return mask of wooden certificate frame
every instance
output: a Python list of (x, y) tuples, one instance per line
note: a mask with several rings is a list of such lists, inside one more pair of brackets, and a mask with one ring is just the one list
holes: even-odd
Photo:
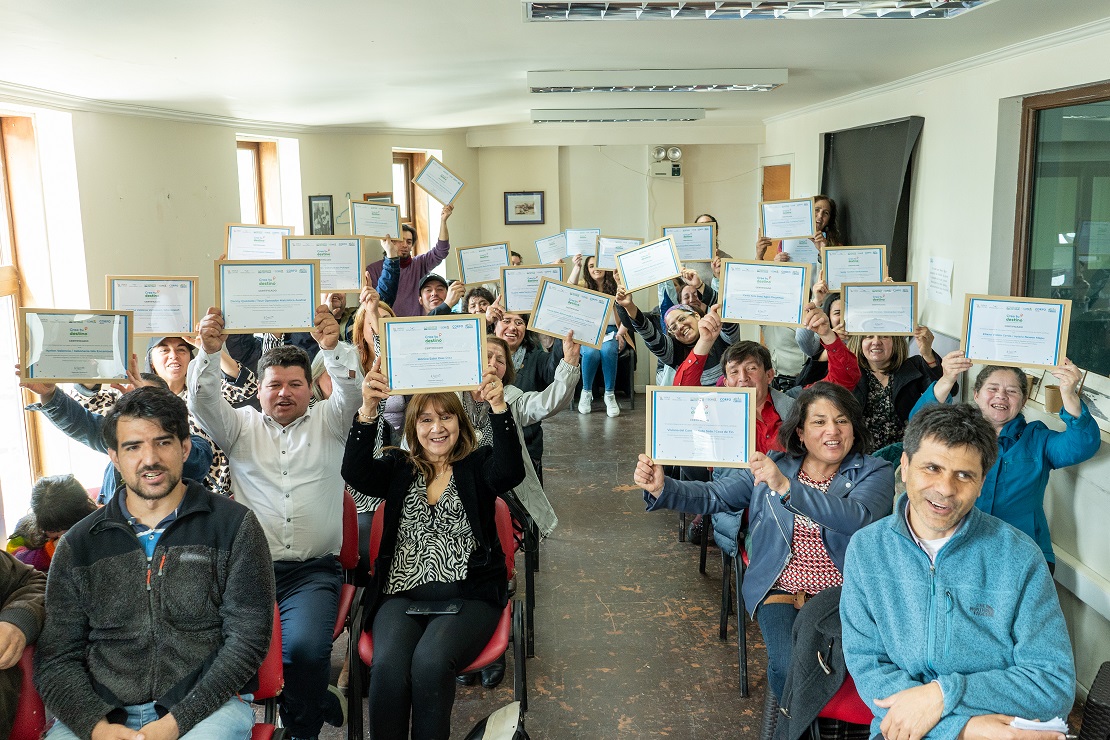
[(872, 330), (864, 331), (852, 331), (847, 328), (847, 320), (849, 316), (850, 296), (854, 288), (875, 288), (879, 289), (910, 288), (911, 298), (910, 312), (911, 316), (911, 327), (916, 326), (920, 307), (920, 295), (918, 282), (884, 282), (842, 283), (840, 291), (840, 297), (846, 332), (851, 335), (868, 336), (872, 335), (887, 336), (900, 336), (911, 337), (915, 335), (912, 328), (907, 331)]
[[(507, 266), (500, 268), (501, 277), (500, 284), (501, 294), (504, 298), (504, 312), (517, 314), (522, 313), (530, 313), (531, 309), (535, 307), (535, 298), (526, 306), (510, 305), (510, 292), (507, 285), (507, 274), (526, 271), (556, 271), (560, 274), (556, 281), (562, 282), (565, 276), (565, 266), (561, 264), (542, 264), (538, 265), (529, 265)], [(543, 275), (537, 285), (537, 294), (543, 278), (551, 276)]]
[(364, 280), (364, 273), (366, 265), (366, 242), (367, 238), (355, 235), (299, 235), (283, 237), (283, 256), (285, 260), (298, 261), (317, 258), (300, 258), (292, 256), (290, 243), (294, 241), (309, 241), (326, 242), (355, 241), (359, 243), (356, 249), (357, 268), (356, 272), (358, 278), (355, 284), (349, 287), (324, 287), (323, 282), (323, 260), (321, 259), (321, 270), (320, 274), (321, 292), (339, 292), (348, 293), (361, 291)]
[(224, 229), (224, 249), (223, 253), (227, 261), (254, 261), (253, 257), (244, 257), (234, 258), (230, 253), (230, 247), (233, 229), (242, 228), (269, 230), (280, 232), (282, 237), (292, 235), (294, 231), (293, 227), (289, 226), (279, 226), (263, 224), (226, 223)]
[(552, 284), (569, 290), (602, 298), (607, 301), (607, 306), (600, 326), (595, 341), (587, 341), (583, 338), (576, 336), (571, 341), (600, 350), (602, 346), (608, 324), (608, 317), (612, 315), (616, 297), (610, 295), (579, 286), (553, 280), (546, 277), (541, 279), (533, 308), (529, 313), (528, 330), (562, 340), (566, 338), (566, 335), (535, 327), (535, 321), (547, 287)]
[[(595, 264), (597, 269), (612, 272), (616, 272), (616, 254), (624, 251), (628, 251), (644, 244), (644, 240), (637, 237), (603, 235), (598, 236), (595, 256)], [(602, 264), (602, 240), (621, 241), (636, 242), (636, 244), (626, 249), (613, 252), (613, 262), (612, 266)], [(586, 268), (584, 258), (583, 263), (583, 272)]]
[[(804, 307), (809, 301), (812, 284), (812, 272), (813, 266), (809, 263), (779, 262), (756, 260), (724, 260), (721, 264), (719, 297), (721, 321), (725, 323), (733, 323), (759, 325), (772, 325), (794, 327), (802, 326), (804, 318)], [(736, 318), (728, 316), (728, 288), (729, 266), (735, 264), (746, 265), (766, 269), (777, 270), (781, 269), (802, 270), (802, 288), (797, 322), (774, 321), (759, 319)]]
[(105, 295), (106, 309), (110, 311), (129, 310), (134, 314), (134, 309), (118, 309), (115, 304), (115, 282), (188, 282), (190, 286), (190, 305), (188, 311), (191, 323), (187, 330), (181, 333), (153, 331), (139, 331), (137, 320), (132, 324), (132, 336), (137, 337), (170, 336), (179, 335), (193, 335), (200, 319), (199, 308), (198, 290), (199, 278), (195, 276), (158, 276), (136, 275), (105, 275), (106, 291)]
[[(889, 276), (888, 261), (888, 249), (886, 245), (863, 245), (859, 246), (827, 246), (820, 249), (821, 265), (821, 277), (829, 286), (829, 264), (828, 255), (847, 252), (865, 250), (871, 251), (880, 249), (881, 257), (882, 275), (880, 281), (886, 281)], [(853, 283), (868, 282), (877, 282), (869, 280), (850, 280), (845, 282)], [(835, 289), (830, 285), (829, 292), (835, 292), (840, 289), (839, 284)]]
[[(467, 182), (435, 156), (429, 155), (425, 164), (412, 180), (415, 185), (419, 187), (430, 196), (445, 206), (453, 203), (467, 186)], [(454, 178), (459, 181), (460, 185), (445, 202), (440, 196), (445, 195), (443, 191), (436, 192), (439, 188), (430, 189), (421, 181), (431, 168), (441, 168)]]
[[(759, 205), (759, 234), (773, 240), (789, 239), (810, 238), (814, 236), (816, 232), (815, 197), (807, 198), (792, 198), (777, 200), (761, 201)], [(809, 201), (810, 215), (809, 232), (804, 234), (768, 234), (766, 224), (766, 214), (763, 206), (770, 205), (777, 205), (787, 203), (801, 203)]]
[[(384, 317), (379, 320), (381, 348), (381, 371), (388, 381), (391, 377), (391, 364), (389, 348), (390, 338), (389, 327), (393, 325), (420, 322), (427, 324), (434, 324), (446, 322), (459, 322), (474, 323), (478, 344), (478, 375), (479, 381), (486, 366), (487, 348), (485, 318), (481, 315), (449, 315), (445, 316), (401, 317)], [(460, 384), (440, 386), (428, 386), (398, 389), (390, 388), (389, 395), (413, 395), (419, 393), (432, 393), (477, 390), (480, 386), (480, 382), (476, 384)]]
[[(294, 266), (307, 266), (312, 270), (313, 294), (313, 317), (321, 295), (320, 282), (320, 265), (318, 260), (242, 260), (238, 261), (224, 260), (214, 262), (215, 282), (215, 302), (220, 309), (224, 311), (222, 267), (227, 266), (239, 267), (246, 266), (264, 267), (269, 266), (289, 267)], [(315, 325), (312, 321), (308, 327), (303, 326), (279, 327), (248, 327), (224, 328), (224, 334), (289, 333), (307, 332)]]
[(498, 267), (511, 266), (510, 244), (507, 240), (506, 242), (498, 242), (460, 247), (454, 249), (459, 280), (464, 286), (477, 285), (498, 282), (499, 276), (489, 280), (468, 279), (464, 267), (462, 255), (465, 251), (495, 247), (503, 247), (506, 261), (504, 265), (498, 265)]
[[(709, 256), (704, 258), (698, 257), (699, 258), (682, 259), (682, 265), (692, 262), (712, 262), (716, 256), (717, 234), (717, 225), (712, 222), (704, 222), (702, 223), (693, 223), (665, 225), (661, 227), (660, 234), (663, 237), (674, 235), (668, 234), (668, 230), (683, 229), (703, 229), (708, 227), (710, 231), (710, 251)], [(678, 252), (680, 258), (682, 258), (681, 249)], [(676, 240), (676, 250), (678, 250), (678, 244)]]
[[(630, 293), (662, 283), (680, 276), (683, 267), (672, 237), (667, 236), (659, 239), (643, 243), (637, 247), (619, 252), (615, 255), (616, 271), (620, 278), (620, 284), (624, 286), (626, 291)], [(658, 248), (662, 242), (668, 242), (671, 253), (677, 270), (673, 272), (666, 270), (667, 275), (658, 279), (653, 278), (651, 282), (640, 284), (634, 286), (630, 284), (621, 258), (637, 251), (650, 248)]]
[[(17, 311), (20, 372), (19, 377), (21, 382), (103, 384), (127, 382), (126, 372), (129, 366), (131, 355), (135, 353), (135, 347), (133, 330), (134, 322), (133, 312), (102, 309), (61, 309), (21, 307)], [(27, 317), (32, 314), (39, 315), (72, 316), (75, 320), (81, 316), (112, 316), (122, 319), (125, 325), (123, 334), (124, 342), (123, 352), (125, 375), (116, 377), (85, 377), (33, 375), (28, 355), (31, 347)]]
[[(960, 341), (960, 348), (968, 359), (979, 364), (987, 364), (1021, 368), (1030, 367), (1048, 369), (1060, 365), (1066, 356), (1070, 326), (1071, 300), (1005, 296), (978, 294), (966, 294)], [(973, 312), (977, 301), (990, 302), (1002, 302), (1010, 304), (1024, 304), (1031, 307), (1051, 305), (1060, 307), (1058, 326), (1055, 343), (1054, 361), (1050, 363), (975, 356), (969, 354), (971, 339), (970, 335)]]
[[(402, 234), (402, 221), (400, 215), (400, 206), (392, 203), (381, 203), (370, 201), (349, 200), (349, 216), (351, 232), (349, 236), (376, 239), (384, 239), (388, 238), (397, 239), (401, 238)], [(360, 234), (356, 233), (356, 218), (355, 213), (358, 206), (368, 206), (376, 208), (387, 208), (392, 209), (395, 215), (395, 222), (398, 233), (393, 235), (365, 234)]]
[[(647, 386), (646, 391), (647, 408), (645, 416), (645, 451), (652, 461), (661, 465), (683, 465), (700, 467), (751, 468), (750, 459), (756, 451), (756, 433), (755, 389), (747, 387), (728, 388), (730, 387)], [(700, 396), (714, 396), (718, 398), (740, 395), (746, 396), (747, 413), (746, 422), (742, 424), (747, 442), (743, 461), (717, 460), (696, 460), (658, 455), (656, 432), (658, 403), (656, 397), (660, 393)]]

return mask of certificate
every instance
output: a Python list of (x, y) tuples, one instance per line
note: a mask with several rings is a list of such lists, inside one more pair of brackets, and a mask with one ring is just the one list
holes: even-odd
[(566, 240), (566, 256), (571, 256), (579, 254), (586, 256), (596, 256), (597, 245), (597, 241), (601, 234), (600, 229), (566, 229), (564, 232)]
[(722, 267), (720, 299), (722, 321), (726, 322), (798, 326), (802, 324), (803, 310), (808, 301), (811, 265), (803, 263), (728, 260), (723, 262)]
[(559, 234), (536, 240), (535, 245), (540, 264), (550, 264), (563, 261), (567, 255), (567, 242), (565, 232), (560, 232)]
[(504, 310), (511, 313), (529, 313), (534, 307), (539, 287), (544, 277), (560, 282), (563, 278), (563, 266), (526, 266), (504, 267), (500, 268), (501, 290), (504, 300)]
[(646, 453), (656, 464), (745, 468), (750, 467), (750, 458), (755, 451), (756, 427), (754, 408), (755, 388), (716, 388), (647, 386), (647, 436)]
[(813, 198), (761, 202), (761, 235), (770, 239), (793, 239), (813, 236), (816, 232), (816, 228)]
[(215, 262), (216, 300), (223, 314), (226, 334), (303, 332), (314, 328), (316, 308), (319, 304), (320, 284), (320, 266), (317, 260), (295, 261), (263, 261), (243, 262), (219, 261)]
[(426, 164), (411, 181), (442, 204), (447, 205), (451, 204), (466, 185), (465, 181), (460, 178), (450, 170), (436, 157), (431, 156)]
[(382, 373), (387, 377), (391, 395), (472, 390), (480, 387), (486, 362), (486, 328), (484, 316), (475, 315), (445, 318), (431, 317), (383, 318), (381, 324)]
[(106, 280), (107, 309), (115, 311), (129, 311), (133, 313), (134, 322), (132, 334), (136, 336), (182, 336), (192, 334), (199, 319), (197, 311), (197, 277), (129, 276), (107, 275)]
[(293, 227), (228, 223), (225, 227), (225, 246), (224, 251), (227, 260), (278, 260), (283, 258), (282, 238), (293, 234)]
[(913, 282), (874, 282), (870, 283), (844, 283), (841, 287), (841, 298), (845, 328), (848, 334), (900, 336), (912, 336), (916, 325), (918, 290), (918, 284)]
[(20, 358), (20, 381), (99, 383), (111, 383), (126, 379), (128, 362), (133, 350), (133, 313), (128, 311), (19, 308)]
[(672, 237), (682, 263), (693, 262), (708, 262), (713, 260), (715, 253), (716, 225), (712, 223), (700, 223), (668, 226), (662, 226), (662, 235)]
[(820, 253), (812, 239), (784, 239), (781, 243), (781, 251), (787, 253), (791, 262), (807, 263), (817, 265), (820, 261)]
[(886, 247), (882, 245), (859, 247), (825, 247), (822, 251), (823, 270), (829, 291), (838, 291), (843, 283), (874, 282), (882, 282), (887, 276)]
[(644, 242), (640, 239), (631, 237), (617, 237), (599, 236), (596, 260), (596, 268), (603, 270), (616, 270), (616, 261), (615, 257), (618, 252), (625, 251), (639, 246)]
[(311, 236), (285, 237), (284, 242), (285, 249), (284, 258), (290, 260), (320, 260), (320, 286), (322, 292), (353, 292), (360, 291), (362, 287), (363, 273), (365, 269), (362, 254), (362, 241), (359, 237)]
[(546, 278), (542, 278), (528, 326), (529, 330), (559, 338), (565, 338), (570, 330), (574, 331), (573, 341), (600, 350), (605, 331), (609, 323), (610, 314), (614, 299), (608, 295)]
[(682, 268), (673, 240), (668, 236), (616, 254), (617, 269), (624, 287), (630, 293), (643, 288), (658, 284), (679, 276)]
[(496, 243), (455, 249), (459, 272), (459, 280), (465, 285), (484, 283), (495, 283), (501, 279), (501, 268), (510, 265), (509, 243)]
[(965, 299), (964, 321), (961, 348), (967, 358), (976, 362), (1017, 367), (1054, 367), (1060, 364), (1066, 355), (1071, 308), (1071, 300), (1022, 298), (968, 294)]
[(352, 235), (363, 236), (383, 239), (389, 237), (397, 238), (401, 236), (401, 226), (399, 206), (366, 201), (349, 201)]

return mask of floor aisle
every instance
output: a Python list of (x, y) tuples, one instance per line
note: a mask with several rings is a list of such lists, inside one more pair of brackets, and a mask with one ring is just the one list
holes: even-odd
[[(599, 402), (592, 415), (582, 416), (570, 409), (545, 423), (545, 485), (561, 524), (541, 547), (541, 567), (537, 576), (536, 655), (527, 664), (530, 704), (526, 725), (533, 739), (666, 737), (686, 740), (757, 737), (764, 688), (765, 655), (756, 625), (748, 624), (750, 699), (739, 698), (735, 616), (730, 619), (728, 641), (718, 641), (721, 564), (718, 551), (710, 546), (706, 575), (698, 574), (698, 547), (677, 541), (677, 514), (645, 514), (642, 493), (631, 483), (635, 460), (644, 443), (644, 397), (639, 395), (635, 412), (622, 398), (623, 415), (613, 420), (606, 417)], [(455, 705), (452, 737), (463, 738), (477, 720), (512, 699), (512, 655), (510, 650), (508, 674), (499, 688), (459, 687)], [(343, 738), (347, 730), (326, 727), (320, 738)], [(342, 646), (336, 645), (334, 673), (342, 663)]]

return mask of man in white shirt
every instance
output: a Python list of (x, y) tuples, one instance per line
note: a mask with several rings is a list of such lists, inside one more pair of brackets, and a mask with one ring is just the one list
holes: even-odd
[(339, 342), (339, 325), (326, 306), (317, 307), (312, 335), (318, 344), (333, 385), (332, 397), (309, 408), (311, 393), (311, 369), (306, 352), (295, 346), (278, 346), (266, 352), (258, 363), (260, 412), (249, 407), (235, 409), (220, 396), (219, 354), (226, 339), (221, 310), (210, 307), (199, 329), (200, 348), (188, 371), (189, 407), (199, 425), (209, 433), (229, 458), (236, 500), (254, 512), (266, 534), (274, 564), (278, 603), (281, 613), (285, 687), (282, 696), (282, 721), (293, 738), (316, 738), (324, 721), (340, 726), (346, 713), (338, 692), (328, 685), (332, 631), (337, 613), (341, 576), (336, 556), (342, 545), (342, 498), (344, 486), (340, 471), (345, 442), (354, 416), (361, 403), (360, 378), (348, 368), (357, 366), (352, 345)]

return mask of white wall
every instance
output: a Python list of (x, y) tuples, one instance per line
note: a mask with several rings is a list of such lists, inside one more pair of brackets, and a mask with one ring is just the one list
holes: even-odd
[[(1016, 193), (1016, 116), (1020, 111), (1013, 98), (1110, 79), (1110, 32), (1079, 31), (1054, 43), (1027, 46), (1020, 54), (1002, 52), (975, 64), (767, 122), (765, 156), (793, 154), (795, 191), (816, 192), (819, 184), (821, 133), (915, 115), (926, 118), (916, 160), (911, 206), (909, 279), (925, 284), (929, 254), (954, 259), (953, 304), (925, 303), (924, 318), (931, 327), (949, 334), (960, 334), (964, 293), (985, 293), (1008, 285)], [(1056, 549), (1072, 555), (1089, 574), (1099, 593), (1110, 585), (1110, 553), (1106, 533), (1110, 531), (1110, 449), (1105, 443), (1095, 459), (1075, 468), (1054, 473), (1048, 489), (1046, 505)], [(1061, 595), (1076, 654), (1080, 686), (1089, 686), (1101, 662), (1110, 659), (1110, 620), (1062, 588)], [(1038, 405), (1029, 404), (1028, 418), (1045, 418)]]
[(685, 184), (684, 210), (686, 222), (691, 222), (701, 213), (710, 213), (719, 221), (718, 236), (721, 250), (738, 259), (749, 259), (753, 252), (758, 228), (757, 215), (760, 189), (759, 150), (758, 145), (687, 145), (682, 147), (683, 153), (682, 161)]
[[(536, 240), (553, 235), (563, 230), (561, 219), (561, 196), (559, 174), (559, 148), (554, 146), (538, 147), (487, 147), (478, 150), (480, 190), (480, 243), (510, 242), (510, 249), (520, 253), (525, 264), (538, 263), (535, 245)], [(504, 224), (504, 192), (544, 191), (544, 224)]]

